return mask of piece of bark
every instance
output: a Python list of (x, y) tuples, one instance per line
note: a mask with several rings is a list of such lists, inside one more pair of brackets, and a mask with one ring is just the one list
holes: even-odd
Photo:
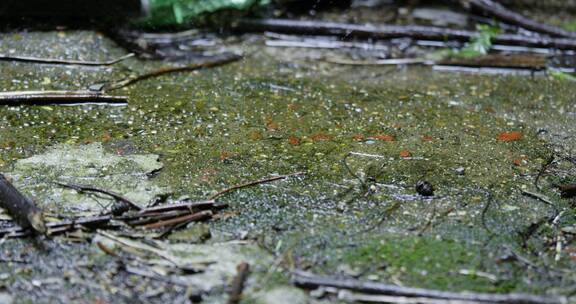
[(470, 58), (450, 58), (438, 61), (436, 64), (443, 65), (457, 66), (476, 67), (512, 68), (516, 68), (536, 70), (542, 70), (546, 68), (547, 62), (547, 57), (542, 55), (522, 54), (509, 55), (495, 54), (486, 55)]
[(330, 287), (351, 290), (371, 294), (375, 294), (408, 297), (420, 297), (436, 299), (447, 299), (445, 300), (491, 303), (514, 304), (558, 304), (567, 303), (566, 297), (546, 296), (540, 296), (525, 294), (495, 294), (481, 293), (461, 292), (463, 293), (419, 288), (406, 287), (369, 281), (362, 281), (354, 279), (346, 279), (323, 276), (319, 276), (301, 271), (294, 271), (293, 281), (295, 285), (307, 288)]
[(241, 302), (245, 283), (250, 271), (250, 265), (245, 262), (241, 262), (237, 267), (237, 274), (234, 278), (232, 282), (228, 300), (228, 304), (237, 304)]
[(33, 201), (26, 197), (16, 189), (8, 179), (2, 174), (0, 174), (0, 207), (6, 209), (17, 223), (23, 228), (31, 228), (40, 233), (45, 234), (47, 229), (44, 220), (42, 212), (34, 203)]
[(561, 196), (564, 198), (568, 198), (575, 197), (576, 195), (576, 184), (566, 184), (562, 185), (559, 185), (558, 187), (561, 192)]
[[(244, 19), (233, 25), (235, 30), (241, 32), (265, 32), (269, 31), (286, 34), (309, 35), (324, 35), (341, 37), (343, 39), (389, 39), (406, 37), (421, 40), (445, 41), (452, 40), (467, 42), (479, 35), (474, 31), (427, 26), (405, 26), (381, 24), (377, 25), (367, 25), (317, 21), (310, 21), (279, 19)], [(499, 34), (491, 41), (495, 44), (548, 48), (553, 48), (563, 50), (576, 50), (576, 39), (562, 38), (536, 37), (511, 34)]]

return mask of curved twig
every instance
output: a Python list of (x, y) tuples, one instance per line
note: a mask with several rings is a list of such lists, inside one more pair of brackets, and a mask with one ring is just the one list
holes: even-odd
[(119, 89), (150, 78), (161, 76), (166, 74), (182, 72), (188, 72), (200, 69), (216, 67), (240, 60), (244, 56), (228, 53), (208, 58), (202, 61), (185, 66), (179, 67), (166, 67), (147, 73), (131, 77), (104, 85), (101, 89), (101, 91), (111, 91)]
[(298, 172), (292, 174), (276, 176), (259, 180), (249, 182), (233, 186), (220, 191), (212, 195), (207, 199), (212, 200), (213, 200), (229, 192), (243, 188), (244, 188), (256, 185), (263, 184), (278, 180), (285, 179), (290, 177), (303, 175), (306, 173), (304, 172)]
[(24, 104), (31, 105), (62, 104), (91, 103), (127, 104), (127, 96), (117, 96), (109, 95), (98, 92), (83, 90), (85, 91), (24, 91), (4, 92), (0, 92), (0, 105), (20, 105)]
[(0, 60), (5, 61), (14, 61), (35, 63), (50, 64), (72, 65), (91, 66), (107, 66), (112, 65), (132, 57), (136, 55), (133, 53), (128, 54), (112, 60), (106, 61), (93, 61), (71, 60), (65, 59), (45, 58), (26, 56), (15, 56), (3, 54), (0, 54)]

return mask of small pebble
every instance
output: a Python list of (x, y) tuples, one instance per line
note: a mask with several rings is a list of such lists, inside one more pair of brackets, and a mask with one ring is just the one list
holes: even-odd
[(430, 183), (426, 181), (418, 181), (415, 188), (418, 194), (422, 195), (423, 196), (433, 196), (434, 194), (434, 188), (431, 183)]
[(458, 175), (462, 175), (461, 176), (465, 175), (465, 169), (464, 167), (460, 167), (455, 169), (455, 173)]

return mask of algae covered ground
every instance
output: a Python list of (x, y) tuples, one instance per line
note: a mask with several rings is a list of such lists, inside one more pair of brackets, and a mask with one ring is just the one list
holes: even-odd
[[(143, 231), (104, 232), (85, 231), (52, 238), (0, 239), (0, 296), (18, 303), (66, 302), (101, 303), (166, 302), (183, 303), (198, 297), (212, 303), (223, 303), (236, 264), (246, 259), (254, 265), (244, 297), (246, 303), (292, 303), (331, 302), (290, 285), (290, 270), (301, 269), (320, 274), (353, 277), (402, 285), (454, 291), (517, 292), (570, 296), (576, 289), (576, 248), (572, 242), (576, 231), (573, 201), (561, 198), (554, 185), (573, 181), (576, 120), (576, 88), (573, 83), (544, 76), (482, 75), (436, 72), (427, 67), (355, 67), (335, 65), (318, 59), (318, 51), (265, 47), (257, 35), (223, 42), (223, 49), (248, 54), (243, 60), (219, 68), (167, 75), (140, 82), (115, 93), (129, 96), (128, 106), (90, 105), (0, 106), (0, 168), (50, 215), (69, 215), (101, 211), (102, 206), (88, 196), (57, 188), (56, 181), (89, 183), (121, 192), (145, 204), (156, 196), (200, 200), (233, 185), (280, 174), (305, 173), (288, 179), (235, 191), (217, 199), (231, 206), (213, 220), (188, 226), (160, 242)], [(1, 62), (0, 87), (3, 91), (65, 89), (79, 89), (168, 65), (183, 64), (133, 59), (105, 68)], [(102, 34), (86, 31), (2, 33), (0, 53), (103, 61), (126, 53)], [(182, 263), (206, 264), (205, 274), (173, 273), (174, 269), (141, 253), (128, 267), (106, 253), (97, 245), (112, 241), (159, 247)], [(419, 195), (415, 189), (417, 181), (428, 181), (436, 189), (432, 198)], [(157, 276), (138, 275), (137, 259), (143, 259)], [(177, 275), (178, 282), (157, 279)]]

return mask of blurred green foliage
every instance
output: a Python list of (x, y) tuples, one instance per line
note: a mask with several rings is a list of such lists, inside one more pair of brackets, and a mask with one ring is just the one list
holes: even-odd
[(270, 0), (148, 0), (148, 16), (144, 19), (138, 21), (138, 25), (148, 27), (168, 27), (166, 26), (177, 27), (192, 24), (204, 23), (211, 21), (210, 17), (215, 14), (223, 12), (233, 12), (238, 15), (248, 12), (258, 7), (269, 4)]

